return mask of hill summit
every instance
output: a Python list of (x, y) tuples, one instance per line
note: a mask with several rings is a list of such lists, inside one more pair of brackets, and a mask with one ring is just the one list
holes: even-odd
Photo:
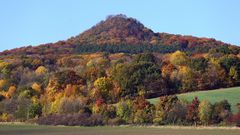
[(148, 45), (146, 44), (157, 45), (177, 45), (187, 47), (189, 48), (197, 46), (208, 47), (213, 47), (225, 45), (225, 43), (216, 40), (212, 38), (200, 38), (191, 36), (187, 36), (177, 35), (165, 33), (155, 33), (150, 29), (146, 27), (140, 22), (136, 19), (127, 16), (122, 14), (117, 14), (119, 15), (111, 15), (91, 28), (87, 30), (75, 37), (68, 40), (69, 42), (70, 40), (72, 44), (79, 44), (84, 45), (82, 44), (95, 45), (123, 45), (127, 44), (130, 45), (143, 44)]

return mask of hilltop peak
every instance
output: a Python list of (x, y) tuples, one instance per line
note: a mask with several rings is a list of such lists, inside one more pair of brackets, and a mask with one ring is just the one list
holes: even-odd
[(94, 44), (100, 45), (105, 44), (132, 44), (149, 43), (155, 36), (153, 35), (155, 35), (153, 31), (147, 28), (141, 23), (137, 20), (133, 18), (130, 18), (125, 15), (121, 14), (117, 14), (119, 15), (111, 15), (106, 18), (106, 20), (99, 22), (99, 23), (88, 30), (79, 35), (75, 37), (75, 41), (79, 43)]

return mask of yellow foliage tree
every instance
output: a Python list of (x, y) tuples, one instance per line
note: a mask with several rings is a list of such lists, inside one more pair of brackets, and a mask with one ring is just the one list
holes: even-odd
[(8, 98), (8, 96), (7, 92), (3, 91), (0, 91), (0, 95), (5, 96), (3, 97)]
[(237, 68), (235, 66), (231, 66), (229, 73), (229, 75), (232, 79), (237, 80), (239, 79), (238, 72), (237, 73)]
[(32, 103), (35, 104), (39, 103), (38, 97), (37, 96), (33, 96), (31, 99)]
[(8, 98), (14, 97), (12, 96), (14, 95), (16, 91), (16, 87), (14, 86), (10, 86), (7, 93)]
[(193, 77), (194, 77), (192, 70), (188, 67), (184, 66), (180, 68), (178, 76), (179, 78), (182, 82), (182, 91), (185, 92), (186, 92), (190, 90), (194, 89), (194, 81)]
[(8, 122), (11, 116), (9, 114), (5, 113), (4, 113), (0, 115), (0, 121), (3, 122)]
[(212, 108), (212, 106), (210, 102), (206, 100), (204, 100), (200, 102), (199, 107), (199, 115), (200, 121), (203, 123), (201, 124), (208, 125), (211, 118)]
[(168, 65), (164, 65), (161, 70), (162, 72), (162, 76), (165, 77), (169, 75), (175, 70), (175, 66), (171, 64), (166, 64)]
[(1, 80), (0, 81), (0, 89), (2, 90), (5, 85), (6, 85), (7, 81), (3, 79)]
[(55, 101), (51, 103), (50, 113), (58, 113), (61, 100), (63, 96), (63, 94), (61, 93), (59, 93), (55, 95)]
[(110, 78), (102, 77), (100, 78), (99, 78), (94, 82), (94, 86), (102, 92), (104, 93), (107, 92), (113, 88), (113, 84), (111, 79)]
[(48, 71), (47, 68), (43, 67), (45, 66), (40, 66), (36, 69), (35, 73), (38, 75), (42, 75), (46, 73)]
[(114, 85), (113, 87), (113, 82), (110, 78), (102, 77), (100, 79), (99, 77), (96, 81), (95, 79), (94, 86), (97, 90), (98, 90), (100, 95), (104, 98), (106, 99), (109, 95), (110, 93), (111, 90), (112, 92)]
[(41, 85), (40, 85), (37, 83), (33, 83), (32, 85), (32, 89), (39, 93), (41, 93)]
[(58, 83), (57, 82), (55, 79), (50, 79), (48, 84), (44, 91), (45, 91), (46, 96), (48, 101), (53, 101), (54, 100), (54, 96), (56, 93), (58, 89), (57, 88)]
[(183, 52), (179, 51), (174, 52), (173, 54), (171, 54), (170, 58), (170, 62), (175, 65), (178, 66), (183, 66), (187, 65), (188, 59), (189, 59), (187, 55)]

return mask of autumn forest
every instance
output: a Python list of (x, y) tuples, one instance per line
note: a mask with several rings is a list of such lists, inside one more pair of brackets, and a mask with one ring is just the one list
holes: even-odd
[[(176, 94), (189, 92), (231, 87), (240, 86), (240, 47), (221, 42), (214, 39), (189, 36), (176, 35), (165, 33), (156, 33), (146, 27), (134, 18), (130, 18), (121, 14), (114, 16), (108, 16), (105, 20), (100, 22), (88, 30), (78, 35), (65, 40), (54, 43), (43, 44), (38, 46), (30, 46), (4, 51), (0, 53), (0, 122), (11, 122), (16, 121), (37, 123), (44, 125), (78, 125), (85, 126), (108, 125), (122, 125), (126, 124), (141, 125), (240, 125), (240, 106), (238, 113), (232, 113), (231, 106), (227, 100), (220, 101), (213, 104), (206, 100), (199, 100), (197, 96), (191, 102), (179, 99)], [(158, 103), (154, 104), (150, 103), (148, 99), (160, 97)]]

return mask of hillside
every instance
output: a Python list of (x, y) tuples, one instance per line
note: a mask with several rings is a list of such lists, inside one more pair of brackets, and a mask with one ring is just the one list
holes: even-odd
[[(228, 88), (212, 90), (211, 91), (205, 90), (196, 92), (192, 92), (188, 93), (180, 94), (177, 95), (179, 99), (184, 100), (186, 100), (190, 102), (197, 96), (200, 100), (207, 100), (211, 102), (211, 103), (215, 103), (220, 101), (223, 100), (228, 100), (231, 105), (233, 111), (235, 114), (238, 110), (236, 105), (238, 104), (236, 103), (240, 103), (240, 87), (235, 87), (231, 88)], [(150, 102), (156, 104), (158, 102), (159, 98), (152, 98), (154, 99), (149, 99)]]
[[(126, 16), (121, 14), (114, 16), (110, 16), (105, 20), (100, 22), (96, 25), (82, 33), (74, 37), (54, 43), (50, 43), (37, 46), (30, 46), (8, 50), (0, 53), (1, 56), (10, 55), (51, 55), (55, 54), (57, 55), (66, 54), (85, 53), (102, 52), (119, 53), (123, 52), (130, 53), (153, 52), (162, 53), (166, 53), (173, 52), (177, 50), (180, 50), (192, 53), (206, 53), (214, 49), (221, 50), (225, 49), (228, 53), (232, 53), (236, 54), (240, 51), (239, 47), (218, 41), (214, 39), (210, 38), (200, 38), (191, 36), (187, 36), (177, 35), (165, 33), (155, 33), (134, 18), (129, 18)], [(138, 50), (140, 47), (140, 51), (130, 51), (133, 50)]]
[(157, 45), (161, 44), (164, 45), (179, 45), (183, 47), (187, 47), (189, 48), (197, 46), (207, 47), (205, 46), (213, 47), (213, 48), (217, 46), (227, 45), (229, 45), (219, 41), (214, 40), (216, 39), (204, 38), (199, 38), (191, 36), (184, 36), (165, 33), (155, 33), (151, 30), (147, 28), (141, 23), (135, 19), (133, 18), (129, 18), (126, 16), (121, 14), (119, 15), (106, 17), (108, 18), (104, 21), (102, 21), (88, 30), (75, 37), (69, 40), (73, 40), (76, 44), (100, 45), (122, 45), (127, 44), (132, 45), (143, 44), (148, 45), (146, 44)]

